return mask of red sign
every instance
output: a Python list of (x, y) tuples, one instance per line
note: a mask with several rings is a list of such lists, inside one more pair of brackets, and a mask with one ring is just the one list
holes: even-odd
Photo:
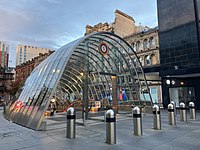
[(16, 106), (16, 108), (20, 108), (24, 105), (23, 104), (21, 101), (17, 101), (15, 108)]

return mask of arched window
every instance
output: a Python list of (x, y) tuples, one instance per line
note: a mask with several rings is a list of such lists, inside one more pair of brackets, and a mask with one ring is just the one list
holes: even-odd
[(131, 66), (132, 64), (132, 60), (131, 59), (127, 59), (128, 65)]
[(155, 48), (155, 38), (153, 37), (151, 37), (149, 42), (150, 48), (151, 49)]
[(131, 67), (132, 64), (132, 60), (130, 58), (129, 63)]
[(135, 66), (136, 64), (136, 58), (134, 58), (133, 63)]
[(131, 44), (131, 45), (134, 51), (136, 51), (136, 46), (134, 42)]
[(156, 56), (157, 55), (153, 54), (151, 56), (151, 62), (152, 66), (153, 64), (157, 64), (157, 61)]
[(139, 57), (139, 62), (140, 60), (141, 65), (143, 65), (142, 61), (142, 57)]
[(146, 66), (151, 65), (151, 60), (149, 55), (145, 56), (145, 64), (148, 65)]
[(143, 46), (144, 50), (147, 50), (148, 48), (148, 42), (146, 38), (143, 42)]
[(141, 49), (141, 44), (139, 40), (136, 44), (136, 51), (140, 51)]
[(125, 83), (124, 76), (121, 76), (121, 83)]

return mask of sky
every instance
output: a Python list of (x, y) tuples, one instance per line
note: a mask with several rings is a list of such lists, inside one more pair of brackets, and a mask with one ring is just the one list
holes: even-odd
[(104, 23), (106, 22), (110, 23), (114, 22), (115, 15), (114, 13), (116, 9), (117, 9), (133, 17), (137, 26), (140, 22), (142, 26), (157, 27), (157, 7), (156, 0), (0, 0), (0, 41), (4, 41), (9, 44), (10, 48), (9, 59), (9, 66), (14, 67), (16, 58), (16, 45), (21, 44), (34, 46), (48, 48), (56, 50), (62, 46), (80, 37), (84, 36), (86, 24), (92, 26), (100, 22)]

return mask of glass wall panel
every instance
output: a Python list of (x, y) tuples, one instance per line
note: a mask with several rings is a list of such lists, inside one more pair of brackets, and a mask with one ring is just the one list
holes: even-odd
[[(95, 33), (76, 40), (62, 47), (56, 51), (35, 68), (31, 75), (24, 84), (23, 90), (18, 98), (25, 104), (22, 108), (16, 109), (12, 107), (14, 110), (10, 118), (14, 118), (15, 122), (36, 130), (40, 128), (41, 123), (44, 117), (44, 113), (48, 108), (51, 98), (57, 94), (56, 100), (61, 100), (64, 102), (63, 98), (67, 98), (75, 100), (84, 98), (82, 85), (85, 73), (85, 72), (89, 72), (88, 84), (89, 91), (87, 96), (89, 99), (104, 100), (109, 98), (109, 102), (112, 103), (112, 92), (111, 75), (121, 76), (122, 80), (121, 84), (123, 89), (124, 101), (129, 101), (135, 98), (134, 100), (139, 100), (139, 95), (141, 87), (140, 78), (134, 86), (138, 74), (142, 73), (140, 68), (142, 68), (140, 65), (139, 60), (135, 54), (134, 50), (125, 42), (119, 37), (110, 33), (105, 32), (101, 33)], [(109, 53), (104, 56), (99, 52), (99, 46), (100, 42), (106, 42), (109, 52)], [(132, 52), (133, 57), (128, 54)], [(139, 48), (142, 44), (140, 42)], [(124, 77), (130, 77), (125, 79)], [(134, 97), (133, 94), (133, 89), (134, 91)], [(147, 92), (145, 96), (147, 97)]]

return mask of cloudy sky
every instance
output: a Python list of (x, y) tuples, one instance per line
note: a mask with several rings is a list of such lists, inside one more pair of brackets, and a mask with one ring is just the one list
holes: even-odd
[(100, 22), (106, 22), (110, 23), (114, 21), (115, 15), (114, 13), (116, 9), (118, 9), (133, 17), (135, 20), (137, 25), (140, 23), (147, 26), (152, 27), (157, 26), (157, 15), (156, 0), (0, 0), (0, 41), (6, 41), (10, 46), (10, 59), (9, 66), (15, 66), (16, 48), (17, 44), (31, 45), (39, 47), (43, 47), (50, 48), (55, 50), (71, 41), (83, 36), (85, 32), (85, 25), (94, 25)]

